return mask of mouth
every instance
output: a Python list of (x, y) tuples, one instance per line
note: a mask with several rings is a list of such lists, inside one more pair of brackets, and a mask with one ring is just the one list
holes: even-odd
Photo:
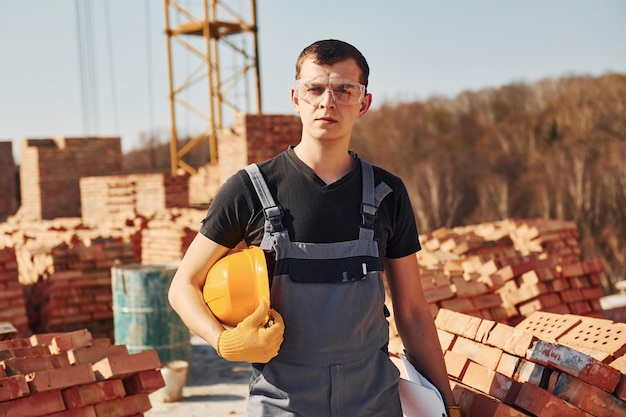
[(325, 123), (335, 123), (338, 121), (333, 118), (329, 117), (319, 117), (314, 120)]

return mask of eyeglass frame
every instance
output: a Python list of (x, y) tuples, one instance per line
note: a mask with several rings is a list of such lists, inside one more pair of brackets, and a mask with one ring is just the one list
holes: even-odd
[[(324, 76), (319, 76), (315, 77), (303, 78), (296, 80), (295, 91), (295, 97), (296, 97), (311, 105), (315, 106), (319, 104), (326, 92), (329, 91), (335, 103), (343, 105), (354, 105), (362, 103), (364, 99), (367, 94), (367, 86), (359, 82), (345, 78), (338, 77)], [(335, 97), (335, 91), (331, 88), (328, 87), (328, 84), (330, 84), (331, 79), (338, 80), (348, 81), (350, 85), (358, 85), (360, 92), (360, 96), (359, 100), (354, 103), (347, 103), (342, 101), (338, 101)], [(308, 100), (298, 95), (298, 90), (301, 84), (302, 83), (311, 81), (316, 79), (327, 79), (327, 86), (322, 94), (321, 93), (316, 101)]]

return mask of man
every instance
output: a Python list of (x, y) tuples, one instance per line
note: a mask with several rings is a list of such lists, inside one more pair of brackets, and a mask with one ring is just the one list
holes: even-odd
[[(399, 334), (417, 369), (437, 386), (450, 407), (454, 402), (432, 316), (423, 295), (415, 253), (421, 248), (406, 188), (398, 177), (370, 165), (348, 150), (354, 123), (366, 114), (373, 100), (367, 89), (369, 66), (359, 50), (339, 40), (322, 40), (304, 48), (296, 63), (296, 84), (291, 93), (291, 100), (303, 123), (301, 142), (270, 160), (245, 168), (227, 180), (216, 196), (198, 234), (185, 254), (168, 293), (173, 307), (192, 331), (210, 343), (224, 359), (252, 362), (253, 369), (248, 406), (249, 416), (355, 416), (403, 416), (398, 393), (398, 371), (387, 355), (388, 329), (384, 311), (385, 292), (382, 272), (384, 267)], [(202, 289), (208, 270), (241, 241), (263, 248), (274, 260), (270, 307), (265, 298), (256, 311), (235, 328), (226, 330), (203, 301)], [(275, 317), (273, 325), (266, 326), (267, 316)]]

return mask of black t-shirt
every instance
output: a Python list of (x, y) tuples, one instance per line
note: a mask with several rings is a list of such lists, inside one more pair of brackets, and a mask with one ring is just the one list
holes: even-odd
[[(307, 166), (297, 158), (291, 146), (279, 155), (258, 165), (273, 197), (284, 210), (283, 224), (287, 229), (291, 240), (295, 242), (326, 243), (357, 239), (362, 221), (360, 210), (362, 198), (362, 178), (360, 165), (333, 184), (327, 185)], [(264, 219), (262, 207), (249, 177), (244, 170), (240, 170), (223, 184), (210, 206), (200, 230), (203, 235), (221, 245), (232, 248), (244, 239), (248, 245), (259, 245), (263, 236)], [(399, 258), (421, 250), (414, 216), (407, 191), (400, 178), (378, 167), (374, 167), (375, 184), (385, 182), (393, 191), (384, 198), (380, 205), (374, 227), (381, 257)]]

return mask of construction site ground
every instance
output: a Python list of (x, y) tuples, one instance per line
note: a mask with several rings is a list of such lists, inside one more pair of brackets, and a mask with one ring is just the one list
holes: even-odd
[(167, 417), (174, 416), (197, 417), (212, 417), (245, 416), (249, 380), (251, 371), (249, 363), (229, 362), (219, 357), (213, 348), (199, 337), (192, 335), (191, 339), (192, 347), (192, 356), (186, 385), (183, 389), (183, 398), (173, 402), (163, 402), (160, 398), (159, 392), (153, 393), (150, 399), (153, 408), (145, 413), (145, 417)]

